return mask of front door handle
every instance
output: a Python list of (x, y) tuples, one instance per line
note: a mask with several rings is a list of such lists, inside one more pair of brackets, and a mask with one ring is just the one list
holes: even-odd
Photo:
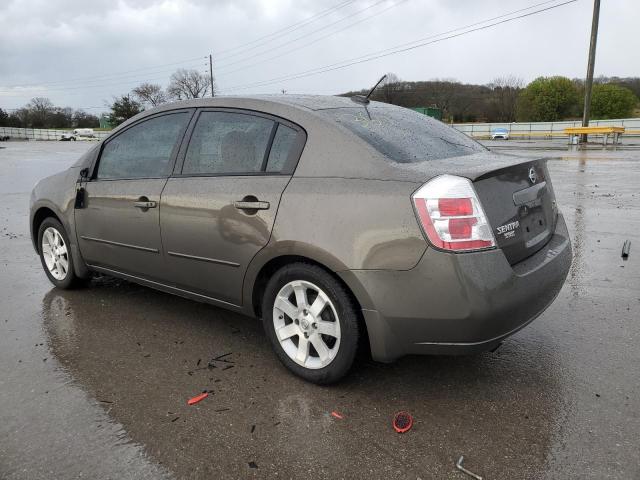
[(238, 209), (245, 210), (266, 210), (270, 208), (270, 203), (265, 201), (234, 201), (234, 207)]

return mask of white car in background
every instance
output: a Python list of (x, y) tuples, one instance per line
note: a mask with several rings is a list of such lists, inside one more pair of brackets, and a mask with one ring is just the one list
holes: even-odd
[(499, 139), (508, 140), (509, 138), (509, 130), (506, 128), (496, 128), (492, 130), (491, 135), (491, 139), (494, 140)]
[(79, 138), (95, 138), (95, 134), (93, 128), (79, 128), (67, 133), (63, 133), (60, 139), (62, 141), (75, 141)]

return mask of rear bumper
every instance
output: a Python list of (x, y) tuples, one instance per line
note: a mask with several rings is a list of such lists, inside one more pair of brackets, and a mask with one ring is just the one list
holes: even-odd
[(572, 256), (570, 241), (564, 218), (559, 214), (555, 233), (545, 247), (532, 256), (514, 265), (509, 265), (501, 249), (461, 254), (445, 253), (429, 247), (417, 266), (408, 271), (352, 270), (341, 274), (346, 283), (350, 285), (361, 302), (369, 336), (373, 358), (380, 361), (391, 361), (407, 354), (464, 354), (493, 349), (505, 338), (522, 328), (542, 313), (553, 301), (563, 285), (571, 264)]

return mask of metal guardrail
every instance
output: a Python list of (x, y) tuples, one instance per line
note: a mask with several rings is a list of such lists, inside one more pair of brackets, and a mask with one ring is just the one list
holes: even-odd
[[(581, 127), (581, 121), (542, 122), (516, 123), (474, 123), (452, 124), (454, 128), (474, 138), (489, 138), (494, 128), (506, 128), (509, 132), (510, 137), (517, 138), (553, 139), (555, 137), (566, 137), (565, 128)], [(8, 136), (12, 138), (35, 140), (59, 140), (64, 133), (69, 133), (69, 130), (51, 129), (36, 129), (9, 127), (0, 127), (0, 136)], [(625, 119), (599, 120), (590, 121), (590, 125), (596, 127), (625, 127), (625, 132), (622, 136), (627, 137), (640, 136), (640, 118)], [(95, 139), (102, 140), (112, 132), (108, 131), (94, 131)]]
[[(69, 134), (71, 130), (49, 129), (36, 129), (9, 127), (0, 127), (0, 137), (7, 136), (13, 139), (21, 139), (47, 141), (59, 140), (63, 134)], [(112, 132), (104, 131), (94, 131), (94, 138), (87, 138), (83, 137), (83, 140), (101, 140), (107, 137)]]
[[(509, 132), (510, 137), (516, 138), (541, 139), (552, 139), (556, 137), (566, 137), (565, 128), (581, 127), (583, 123), (579, 120), (575, 121), (543, 122), (513, 123), (475, 123), (451, 124), (454, 128), (474, 138), (489, 138), (493, 130), (497, 128), (506, 128)], [(596, 127), (625, 127), (624, 137), (640, 136), (640, 118), (624, 119), (596, 120), (590, 121), (590, 125)]]

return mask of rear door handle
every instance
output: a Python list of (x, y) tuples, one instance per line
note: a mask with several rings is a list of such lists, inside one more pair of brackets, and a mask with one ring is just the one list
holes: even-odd
[(133, 204), (135, 208), (139, 208), (143, 210), (146, 210), (150, 208), (156, 208), (157, 206), (157, 202), (155, 201), (150, 201), (145, 197), (141, 197), (140, 199)]
[(234, 207), (238, 209), (245, 210), (266, 210), (270, 208), (270, 203), (265, 201), (234, 201)]

